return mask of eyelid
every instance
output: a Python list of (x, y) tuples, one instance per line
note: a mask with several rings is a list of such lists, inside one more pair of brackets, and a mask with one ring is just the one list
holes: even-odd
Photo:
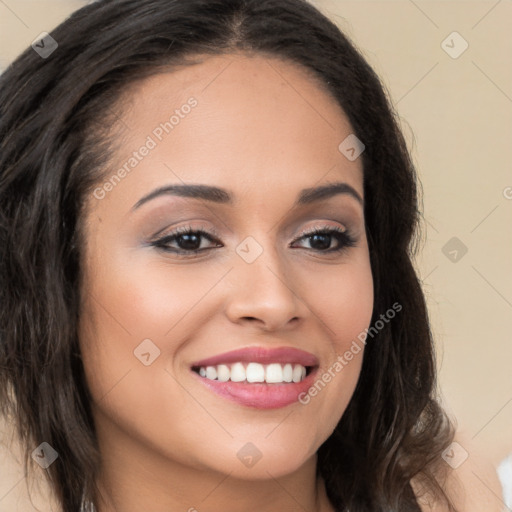
[(188, 224), (173, 228), (165, 228), (157, 232), (150, 238), (149, 243), (173, 236), (178, 236), (181, 234), (186, 233), (190, 231), (195, 232), (204, 232), (204, 234), (219, 241), (221, 234), (212, 227), (208, 227), (203, 224), (197, 226)]
[[(212, 249), (219, 248), (219, 245), (200, 249), (193, 249), (189, 250), (177, 248), (170, 248), (168, 244), (174, 241), (182, 235), (191, 234), (198, 234), (200, 238), (206, 239), (213, 243), (219, 243), (223, 246), (220, 237), (214, 228), (206, 228), (204, 225), (196, 227), (188, 225), (177, 227), (169, 233), (152, 241), (148, 244), (169, 253), (173, 253), (176, 257), (191, 258), (201, 253), (207, 253)], [(325, 224), (309, 228), (304, 228), (294, 239), (291, 243), (292, 245), (301, 240), (313, 237), (318, 234), (323, 234), (327, 233), (337, 239), (339, 247), (326, 250), (305, 249), (324, 255), (335, 255), (344, 253), (348, 249), (357, 245), (358, 239), (348, 228)]]
[[(160, 239), (166, 238), (171, 236), (175, 236), (192, 231), (193, 232), (202, 232), (206, 235), (219, 241), (222, 235), (212, 227), (208, 227), (203, 224), (196, 226), (189, 224), (170, 229), (167, 233), (168, 228), (161, 229), (151, 237), (150, 242), (157, 241)], [(303, 237), (312, 233), (320, 231), (326, 231), (332, 229), (350, 235), (353, 233), (345, 226), (324, 224), (323, 225), (303, 228), (293, 240), (294, 242)]]
[(331, 229), (345, 233), (350, 234), (349, 229), (345, 226), (340, 226), (339, 224), (335, 225), (325, 224), (321, 224), (323, 225), (304, 228), (300, 231), (295, 240), (302, 237), (310, 234), (320, 230), (323, 231), (331, 230)]

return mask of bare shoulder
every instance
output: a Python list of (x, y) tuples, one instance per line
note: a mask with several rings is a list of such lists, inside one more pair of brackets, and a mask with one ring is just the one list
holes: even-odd
[[(452, 503), (457, 512), (502, 512), (505, 508), (502, 498), (502, 489), (495, 469), (479, 448), (474, 445), (470, 440), (457, 434), (453, 443), (444, 455), (444, 459), (440, 467), (438, 481)], [(423, 486), (416, 481), (412, 481), (411, 484), (416, 495), (422, 512), (451, 512), (446, 504), (433, 499), (432, 495), (423, 491)]]

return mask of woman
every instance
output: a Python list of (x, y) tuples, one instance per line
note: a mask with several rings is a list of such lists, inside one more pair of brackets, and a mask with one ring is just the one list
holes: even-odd
[(276, 510), (363, 511), (463, 510), (449, 483), (453, 477), (441, 456), (453, 441), (453, 428), (435, 399), (435, 365), (425, 300), (411, 261), (419, 221), (415, 173), (391, 108), (375, 73), (337, 27), (309, 4), (300, 0), (100, 0), (79, 10), (36, 45), (24, 52), (0, 78), (1, 316), (1, 401), (4, 413), (14, 416), (32, 466), (45, 469), (64, 511)]

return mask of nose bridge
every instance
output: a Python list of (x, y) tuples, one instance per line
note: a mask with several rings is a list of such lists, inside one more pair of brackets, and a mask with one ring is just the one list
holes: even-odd
[(237, 246), (236, 251), (240, 261), (237, 262), (237, 273), (242, 281), (246, 281), (250, 284), (252, 292), (262, 288), (269, 293), (288, 296), (293, 294), (290, 288), (290, 268), (287, 268), (287, 264), (283, 256), (273, 242), (272, 234), (266, 233), (260, 233), (253, 236), (248, 236)]
[(268, 233), (260, 233), (246, 237), (236, 248), (235, 268), (231, 278), (233, 285), (227, 312), (233, 322), (245, 318), (255, 318), (275, 327), (285, 324), (299, 314), (299, 301), (293, 286), (290, 270), (284, 257), (273, 243), (272, 235)]

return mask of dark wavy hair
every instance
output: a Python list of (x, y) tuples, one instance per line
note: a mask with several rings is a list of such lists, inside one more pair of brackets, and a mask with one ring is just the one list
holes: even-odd
[(80, 8), (50, 33), (59, 47), (45, 59), (29, 47), (0, 75), (0, 411), (12, 420), (26, 450), (26, 465), (35, 446), (46, 440), (60, 455), (47, 471), (52, 488), (65, 511), (79, 511), (83, 497), (98, 506), (96, 480), (100, 459), (77, 335), (80, 308), (81, 256), (85, 241), (82, 236), (85, 198), (102, 178), (116, 143), (112, 132), (122, 93), (137, 80), (195, 62), (194, 58), (238, 52), (281, 58), (301, 66), (334, 97), (348, 117), (355, 134), (367, 146), (361, 157), (364, 171), (365, 220), (374, 285), (373, 324), (392, 303), (399, 302), (404, 310), (367, 342), (361, 374), (352, 399), (333, 433), (319, 449), (317, 471), (324, 478), (329, 498), (337, 511), (364, 512), (420, 510), (410, 480), (421, 482), (420, 487), (452, 506), (443, 487), (441, 453), (452, 441), (454, 427), (436, 400), (436, 371), (433, 342), (424, 295), (411, 260), (418, 249), (420, 219), (417, 177), (395, 114), (380, 80), (356, 48), (326, 16), (304, 0), (100, 0)]

